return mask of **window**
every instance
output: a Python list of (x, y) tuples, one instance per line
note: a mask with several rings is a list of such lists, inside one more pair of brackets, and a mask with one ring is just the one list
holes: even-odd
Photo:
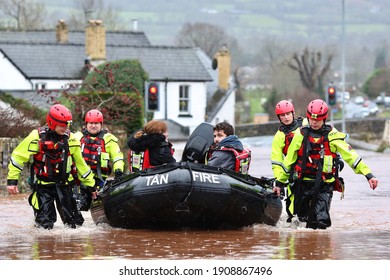
[(179, 88), (179, 112), (180, 114), (185, 113), (189, 113), (189, 105), (190, 99), (189, 92), (190, 86), (188, 85), (181, 85)]
[(38, 90), (45, 90), (46, 88), (46, 86), (47, 84), (43, 82), (39, 82), (35, 84), (35, 89)]

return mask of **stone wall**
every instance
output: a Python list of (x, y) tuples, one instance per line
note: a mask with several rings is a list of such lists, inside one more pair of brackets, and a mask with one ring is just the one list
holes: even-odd
[[(365, 119), (349, 119), (345, 121), (345, 125), (347, 133), (349, 134), (351, 138), (367, 141), (384, 139), (383, 138), (386, 125), (390, 120), (375, 118), (367, 118)], [(236, 133), (240, 138), (247, 137), (261, 136), (274, 135), (280, 125), (280, 121), (276, 121), (263, 124), (256, 124), (236, 125), (235, 129)], [(342, 131), (342, 125), (341, 121), (335, 121), (334, 125), (338, 130)]]
[[(0, 191), (0, 195), (3, 195), (7, 193), (6, 188), (7, 184), (8, 164), (13, 150), (19, 143), (21, 139), (5, 138), (0, 138)], [(26, 165), (24, 168), (20, 178), (18, 186), (20, 192), (24, 192), (29, 190), (26, 181), (29, 176), (29, 165)]]

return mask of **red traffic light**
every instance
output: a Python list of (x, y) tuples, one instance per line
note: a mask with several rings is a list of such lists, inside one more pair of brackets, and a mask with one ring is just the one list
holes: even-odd
[(149, 93), (152, 94), (157, 94), (158, 93), (158, 89), (156, 85), (151, 85), (149, 88)]
[(154, 111), (159, 110), (159, 84), (157, 83), (149, 83), (147, 89), (147, 96), (146, 100), (147, 104), (147, 109), (150, 111)]
[(328, 89), (328, 101), (329, 105), (333, 106), (336, 105), (336, 88), (333, 86), (329, 86)]

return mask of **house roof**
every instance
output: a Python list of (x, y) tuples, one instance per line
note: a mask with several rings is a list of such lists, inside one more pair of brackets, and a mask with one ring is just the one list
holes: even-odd
[(188, 47), (155, 46), (151, 47), (111, 47), (107, 52), (107, 60), (125, 59), (127, 58), (138, 59), (141, 63), (144, 69), (149, 73), (149, 77), (151, 80), (162, 81), (167, 79), (175, 81), (212, 81), (212, 78), (199, 57), (196, 48)]
[[(9, 42), (9, 43), (0, 42), (0, 50), (19, 70), (27, 79), (80, 79), (82, 70), (86, 56), (84, 44), (62, 44)], [(155, 46), (120, 46), (106, 45), (106, 55), (107, 61), (130, 59), (138, 59), (146, 72), (148, 72), (150, 80), (164, 80), (168, 79), (172, 81), (211, 81), (212, 79), (210, 75), (200, 59), (195, 48), (181, 47)]]
[[(0, 42), (30, 43), (57, 44), (56, 34), (56, 30), (42, 30), (20, 31), (12, 31), (0, 30)], [(151, 44), (144, 32), (136, 31), (106, 31), (106, 45), (109, 46), (115, 45), (118, 46), (150, 46)], [(83, 45), (85, 42), (85, 31), (68, 31), (68, 43), (60, 43), (63, 44), (79, 44)]]

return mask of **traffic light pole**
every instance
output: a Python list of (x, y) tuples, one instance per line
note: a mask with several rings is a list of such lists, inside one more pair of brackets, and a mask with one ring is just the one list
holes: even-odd
[(330, 110), (331, 108), (330, 113), (330, 121), (333, 127), (334, 123), (334, 119), (333, 106), (330, 106)]

